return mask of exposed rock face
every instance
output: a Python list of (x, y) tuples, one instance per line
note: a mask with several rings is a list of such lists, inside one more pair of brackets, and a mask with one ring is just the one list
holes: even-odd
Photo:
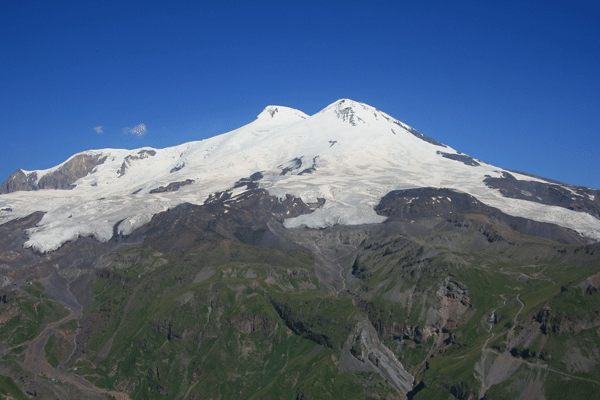
[(336, 344), (334, 344), (331, 337), (326, 333), (321, 332), (312, 321), (303, 321), (300, 315), (293, 310), (287, 303), (271, 300), (271, 302), (277, 312), (288, 328), (297, 335), (313, 341), (318, 344), (332, 348), (336, 348)]
[[(297, 175), (310, 174), (315, 172), (319, 164), (319, 156), (308, 158), (304, 157), (297, 158), (297, 157), (285, 163), (277, 166), (281, 169), (280, 175), (284, 176), (285, 174)], [(262, 173), (260, 177), (262, 179)]]
[(174, 167), (170, 170), (170, 173), (173, 173), (178, 171), (184, 168), (186, 164), (184, 163), (186, 162), (182, 162)]
[[(468, 287), (451, 274), (452, 269), (461, 267), (458, 263), (439, 251), (428, 247), (417, 246), (400, 237), (392, 241), (383, 241), (365, 244), (354, 262), (352, 275), (360, 280), (365, 289), (371, 286), (370, 282), (378, 279), (378, 274), (388, 277), (382, 286), (375, 286), (360, 296), (364, 299), (359, 302), (368, 314), (382, 340), (407, 340), (423, 345), (433, 336), (432, 353), (439, 350), (442, 355), (453, 341), (452, 330), (459, 328), (473, 316), (474, 311)], [(393, 317), (387, 308), (368, 301), (384, 288), (388, 289), (382, 294), (384, 298), (404, 310), (403, 318)], [(385, 264), (373, 264), (372, 260), (379, 257), (387, 259)], [(425, 284), (433, 278), (438, 281), (433, 284)], [(446, 279), (439, 279), (447, 274)]]
[(584, 187), (561, 184), (555, 181), (550, 181), (548, 183), (533, 181), (519, 180), (509, 173), (504, 172), (502, 178), (497, 178), (487, 177), (483, 182), (490, 188), (498, 189), (504, 197), (519, 199), (566, 208), (576, 211), (585, 212), (595, 217), (600, 219), (600, 191)]
[[(138, 160), (147, 158), (150, 156), (156, 156), (156, 150), (140, 150), (137, 155), (132, 155), (126, 156), (120, 168), (116, 172), (119, 178), (126, 174), (127, 171), (132, 162)], [(174, 172), (173, 170), (170, 172)]]
[[(460, 218), (466, 214), (477, 214), (487, 216), (495, 225), (511, 229), (523, 234), (556, 240), (567, 243), (580, 244), (590, 243), (572, 230), (557, 225), (529, 220), (524, 218), (511, 216), (497, 209), (484, 204), (471, 195), (446, 188), (418, 188), (413, 189), (393, 191), (384, 196), (374, 210), (379, 214), (390, 217), (393, 221), (410, 221), (416, 218), (441, 217), (448, 217), (448, 222), (459, 228), (470, 229), (472, 222), (467, 218)], [(487, 239), (490, 244), (503, 239), (494, 232), (479, 227), (480, 231)]]
[(387, 381), (406, 399), (406, 394), (412, 390), (414, 377), (407, 372), (391, 350), (384, 345), (380, 340), (376, 330), (368, 320), (365, 319), (358, 322), (345, 344), (340, 361), (340, 372), (353, 371), (376, 371)]
[(438, 151), (437, 150), (437, 154), (441, 155), (442, 157), (450, 159), (461, 162), (466, 165), (473, 166), (479, 166), (480, 164), (479, 162), (475, 161), (472, 157), (462, 154), (455, 154)]
[(191, 179), (184, 180), (186, 181), (173, 182), (166, 186), (162, 186), (157, 188), (150, 191), (151, 194), (156, 193), (170, 192), (177, 191), (180, 187), (191, 184), (195, 181)]
[(167, 337), (167, 340), (181, 340), (182, 335), (173, 325), (173, 321), (169, 320), (162, 320), (160, 321), (150, 321), (149, 324), (151, 328), (155, 330), (161, 334)]
[(20, 219), (14, 220), (0, 226), (0, 275), (14, 267), (21, 265), (26, 265), (31, 262), (37, 257), (30, 252), (23, 251), (23, 245), (27, 239), (26, 230), (35, 226), (43, 217), (43, 212), (37, 212)]
[(12, 174), (2, 185), (0, 189), (0, 194), (4, 194), (19, 191), (30, 191), (44, 189), (56, 189), (67, 190), (76, 187), (72, 184), (79, 179), (87, 175), (98, 165), (104, 163), (107, 158), (106, 156), (96, 155), (80, 154), (70, 159), (55, 171), (43, 176), (38, 180), (37, 171), (26, 175), (23, 170), (19, 170)]
[(405, 220), (417, 217), (424, 218), (442, 215), (465, 213), (491, 213), (493, 209), (482, 203), (472, 196), (465, 193), (461, 193), (451, 189), (423, 188), (413, 189), (393, 191), (384, 196), (374, 210), (380, 215), (383, 215), (397, 219)]
[(467, 318), (465, 318), (472, 306), (467, 286), (456, 280), (449, 277), (445, 280), (444, 284), (436, 294), (441, 299), (440, 303), (440, 307), (436, 310), (439, 316), (438, 325), (449, 330), (453, 330), (462, 325)]
[(228, 318), (228, 321), (230, 325), (244, 334), (249, 335), (256, 332), (264, 332), (269, 336), (274, 333), (278, 325), (275, 319), (253, 314), (248, 314), (244, 315), (240, 315)]
[(425, 135), (422, 133), (411, 127), (407, 127), (407, 131), (413, 135), (414, 136), (428, 143), (438, 146), (443, 147), (447, 147), (447, 146), (441, 143), (430, 137)]
[(364, 120), (357, 116), (351, 104), (346, 107), (345, 100), (339, 102), (337, 107), (334, 111), (337, 117), (343, 121), (348, 123), (353, 126), (356, 126), (358, 122), (365, 123)]
[(578, 285), (582, 290), (583, 291), (590, 293), (594, 291), (599, 291), (600, 289), (600, 272), (589, 277)]
[[(285, 219), (312, 212), (313, 208), (305, 203), (300, 199), (289, 196), (282, 200), (270, 195), (264, 189), (252, 189), (232, 199), (230, 191), (216, 193), (210, 196), (202, 207), (185, 203), (158, 215), (147, 225), (132, 234), (132, 236), (145, 236), (145, 242), (152, 247), (163, 250), (185, 248), (191, 245), (196, 241), (198, 236), (206, 238), (215, 234), (228, 239), (242, 242), (248, 244), (266, 246), (298, 247), (279, 234), (278, 230), (282, 229), (281, 224)], [(167, 232), (180, 232), (175, 237)], [(247, 182), (248, 186), (253, 183)]]

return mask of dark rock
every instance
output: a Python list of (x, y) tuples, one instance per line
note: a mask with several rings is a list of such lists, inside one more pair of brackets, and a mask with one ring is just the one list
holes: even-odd
[(271, 300), (273, 306), (288, 328), (297, 335), (313, 341), (318, 344), (332, 348), (333, 346), (330, 338), (324, 334), (316, 332), (311, 328), (309, 324), (304, 324), (287, 304), (278, 302)]
[(447, 147), (447, 146), (437, 141), (436, 140), (425, 135), (413, 128), (405, 128), (407, 131), (416, 137), (428, 143), (438, 146), (443, 147)]
[[(547, 182), (556, 184), (561, 185), (566, 185), (565, 183), (555, 180), (528, 173), (516, 170), (508, 170), (514, 173), (516, 173), (527, 176), (546, 181)], [(517, 179), (513, 177), (509, 174), (504, 172), (503, 175), (505, 174), (511, 177), (516, 180)]]
[(425, 383), (422, 380), (418, 385), (414, 386), (412, 390), (410, 392), (406, 393), (406, 396), (407, 400), (413, 400), (415, 395), (426, 387)]
[(116, 172), (119, 178), (126, 174), (128, 168), (131, 164), (132, 161), (138, 160), (145, 159), (151, 156), (155, 156), (157, 151), (151, 150), (141, 150), (135, 155), (130, 155), (125, 157), (123, 162), (120, 168)]
[(260, 172), (255, 172), (257, 173), (253, 173), (250, 177), (250, 180), (253, 181), (257, 181), (263, 178), (263, 174)]
[(345, 122), (347, 121), (350, 125), (355, 126), (357, 125), (357, 122), (365, 122), (361, 118), (357, 116), (354, 110), (351, 106), (345, 108), (341, 108), (341, 105), (345, 103), (345, 100), (340, 101), (338, 107), (335, 111), (336, 116), (340, 119)]
[(0, 188), (0, 194), (4, 194), (19, 191), (31, 191), (45, 189), (56, 189), (67, 190), (75, 188), (74, 182), (92, 172), (95, 167), (105, 162), (108, 156), (80, 154), (72, 158), (56, 170), (42, 177), (38, 180), (37, 172), (26, 174), (21, 170), (16, 171), (4, 182)]
[(479, 232), (480, 232), (486, 237), (489, 243), (492, 243), (505, 240), (504, 238), (497, 233), (492, 230), (488, 230), (481, 228), (480, 227)]
[(259, 315), (253, 315), (247, 314), (245, 315), (237, 315), (227, 319), (229, 325), (233, 327), (242, 333), (248, 335), (259, 332), (263, 332), (270, 336), (277, 329), (277, 322), (275, 319)]
[[(281, 174), (282, 176), (294, 170), (299, 169), (302, 165), (302, 160), (299, 158), (294, 158), (294, 159), (290, 161), (290, 166), (283, 168)], [(277, 167), (282, 169), (282, 166)]]
[(526, 235), (541, 237), (572, 244), (589, 244), (590, 240), (583, 238), (575, 231), (552, 224), (539, 222), (509, 215), (497, 209), (484, 204), (471, 195), (446, 188), (418, 188), (412, 189), (393, 191), (385, 195), (374, 209), (379, 214), (390, 218), (387, 222), (409, 221), (421, 218), (441, 217), (458, 229), (472, 229), (470, 219), (465, 216), (469, 214), (477, 214), (487, 216), (494, 224), (484, 227), (479, 226), (480, 232), (484, 234), (489, 243), (494, 243), (503, 239), (492, 225), (514, 230)]
[(442, 157), (461, 162), (466, 165), (471, 166), (480, 166), (480, 164), (471, 157), (463, 154), (455, 154), (438, 151), (436, 153), (440, 155), (442, 155)]
[(176, 191), (183, 186), (185, 186), (193, 183), (195, 181), (192, 179), (186, 179), (185, 181), (173, 182), (166, 186), (162, 186), (154, 189), (149, 192), (151, 194), (158, 193), (171, 192)]
[(248, 189), (256, 189), (260, 186), (256, 183), (255, 182), (263, 178), (263, 174), (261, 172), (257, 172), (252, 174), (249, 178), (243, 178), (236, 182), (234, 186), (234, 188), (238, 188), (244, 186), (248, 187), (246, 188)]
[(174, 167), (170, 170), (170, 173), (173, 173), (178, 171), (184, 168), (186, 164), (185, 163), (181, 163), (183, 164), (180, 164)]
[[(306, 204), (302, 200), (289, 195), (283, 200), (269, 194), (264, 189), (251, 189), (232, 199), (229, 191), (215, 193), (208, 198), (203, 205), (182, 204), (155, 216), (150, 223), (132, 233), (131, 237), (143, 237), (146, 245), (162, 251), (178, 251), (192, 246), (200, 240), (205, 240), (209, 243), (225, 238), (231, 240), (268, 247), (276, 246), (287, 248), (299, 248), (279, 234), (276, 228), (286, 219), (313, 212), (313, 208)], [(176, 236), (168, 232), (177, 232)]]
[(562, 184), (557, 184), (534, 181), (518, 180), (512, 175), (503, 171), (503, 178), (497, 178), (487, 177), (482, 181), (490, 188), (497, 189), (504, 197), (525, 200), (543, 204), (556, 206), (576, 211), (585, 212), (595, 217), (600, 219), (600, 190), (593, 189)]
[(173, 326), (173, 321), (164, 319), (159, 321), (153, 321), (149, 322), (149, 326), (156, 331), (165, 336), (166, 336), (168, 341), (175, 340), (181, 340), (181, 335)]

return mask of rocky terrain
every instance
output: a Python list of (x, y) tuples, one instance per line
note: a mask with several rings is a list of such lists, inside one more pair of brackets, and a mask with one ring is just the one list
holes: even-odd
[[(51, 176), (62, 182), (52, 189), (70, 189), (76, 199), (83, 182), (104, 184), (93, 175), (110, 162), (113, 182), (127, 182), (144, 162), (162, 157), (160, 151), (138, 150), (118, 158), (72, 158), (86, 175), (77, 179), (62, 167), (42, 174), (10, 177), (2, 198), (20, 217), (6, 217), (0, 225), (0, 396), (17, 399), (413, 399), (596, 399), (600, 393), (600, 242), (557, 217), (577, 212), (594, 219), (597, 191), (539, 179), (527, 182), (524, 174), (497, 173), (469, 192), (450, 186), (392, 187), (386, 177), (378, 183), (388, 188), (371, 193), (375, 183), (361, 183), (353, 194), (336, 174), (321, 176), (337, 159), (315, 156), (287, 157), (273, 169), (245, 170), (218, 190), (197, 192), (206, 178), (182, 175), (137, 186), (124, 183), (124, 193), (105, 192), (91, 204), (64, 203), (61, 197), (47, 197), (61, 206), (28, 214), (16, 206), (33, 207), (24, 190), (31, 189), (34, 196), (59, 196), (46, 193)], [(413, 129), (372, 110), (340, 103), (334, 109), (335, 118), (353, 130), (375, 117), (393, 125), (392, 137), (402, 131), (432, 149), (432, 160), (459, 166), (461, 173), (487, 167), (485, 163), (460, 154)], [(37, 236), (38, 247), (28, 244), (36, 233), (57, 234), (59, 226), (75, 227), (83, 221), (97, 227), (109, 224), (110, 232), (94, 235), (81, 232), (45, 247), (44, 236)], [(117, 204), (120, 197), (140, 201), (152, 215), (133, 224), (129, 210), (113, 210), (106, 204)], [(553, 221), (508, 213), (530, 203), (556, 213)], [(169, 176), (193, 167), (192, 159), (161, 166)], [(291, 111), (272, 107), (265, 111), (268, 118)], [(325, 146), (332, 151), (344, 141), (338, 137)], [(498, 201), (486, 196), (492, 186)], [(57, 179), (58, 170), (72, 178)], [(301, 124), (307, 116), (294, 114)], [(501, 201), (505, 209), (492, 206)], [(252, 131), (257, 138), (265, 131)], [(97, 215), (94, 206), (106, 213)]]
[(10, 176), (0, 187), (0, 194), (5, 194), (18, 191), (31, 191), (45, 189), (74, 189), (73, 183), (92, 172), (93, 168), (105, 162), (107, 158), (106, 156), (81, 154), (83, 155), (76, 155), (57, 168), (41, 177), (39, 177), (36, 171), (30, 172), (18, 170)]
[[(103, 244), (84, 238), (67, 245), (68, 249), (40, 256), (17, 246), (1, 258), (8, 281), (2, 289), (0, 331), (2, 335), (2, 374), (12, 380), (26, 398), (92, 398), (105, 395), (121, 398), (270, 398), (293, 395), (299, 398), (446, 398), (450, 395), (457, 399), (508, 398), (554, 398), (575, 388), (590, 399), (599, 390), (600, 315), (598, 311), (600, 247), (563, 233), (559, 242), (545, 237), (553, 229), (543, 229), (541, 236), (530, 236), (509, 227), (501, 213), (470, 200), (460, 193), (430, 189), (390, 194), (375, 209), (391, 218), (384, 224), (319, 229), (283, 229), (284, 216), (314, 212), (312, 208), (293, 196), (282, 201), (257, 188), (233, 198), (226, 192), (215, 195), (202, 206), (182, 205), (159, 215), (128, 237), (118, 236)], [(25, 240), (23, 231), (40, 217), (36, 216), (1, 227), (10, 229), (12, 241)], [(426, 203), (440, 196), (452, 201)]]

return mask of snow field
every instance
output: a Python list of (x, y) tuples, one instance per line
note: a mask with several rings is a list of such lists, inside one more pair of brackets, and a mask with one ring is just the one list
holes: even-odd
[[(46, 213), (38, 225), (28, 231), (29, 239), (25, 245), (41, 253), (57, 250), (62, 244), (82, 236), (91, 236), (100, 241), (107, 241), (112, 237), (114, 225), (121, 221), (117, 232), (126, 235), (148, 222), (156, 214), (185, 202), (201, 204), (214, 192), (228, 190), (240, 179), (261, 171), (263, 177), (257, 184), (282, 199), (287, 194), (302, 198), (304, 202), (316, 202), (318, 198), (326, 198), (325, 205), (313, 213), (286, 220), (285, 226), (319, 228), (340, 224), (348, 225), (383, 222), (386, 218), (377, 215), (373, 208), (385, 194), (393, 190), (423, 187), (447, 187), (471, 194), (484, 203), (508, 214), (556, 224), (573, 229), (588, 237), (600, 239), (600, 220), (587, 214), (526, 201), (505, 198), (496, 190), (488, 188), (483, 182), (485, 175), (500, 177), (503, 170), (485, 163), (475, 168), (443, 157), (435, 152), (458, 153), (450, 148), (433, 145), (411, 134), (408, 126), (367, 105), (349, 100), (339, 100), (311, 117), (299, 111), (279, 106), (268, 106), (252, 123), (230, 132), (208, 139), (163, 149), (144, 148), (133, 150), (103, 149), (83, 153), (107, 155), (107, 160), (87, 176), (78, 180), (73, 190), (42, 190), (34, 192), (16, 192), (0, 196), (0, 210), (9, 208), (13, 211), (0, 211), (0, 224), (42, 210)], [(195, 182), (174, 192), (150, 194), (151, 189), (192, 178)], [(155, 150), (155, 156), (139, 157), (142, 150)], [(37, 172), (39, 178), (55, 170), (60, 166)], [(535, 178), (510, 172), (519, 179), (540, 181)], [(120, 176), (116, 173), (124, 164), (127, 170)], [(302, 172), (313, 167), (312, 173)]]

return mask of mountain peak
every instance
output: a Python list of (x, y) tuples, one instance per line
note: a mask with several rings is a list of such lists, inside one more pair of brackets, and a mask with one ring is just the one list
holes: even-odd
[(299, 110), (288, 107), (282, 106), (270, 105), (265, 108), (256, 118), (257, 121), (268, 122), (294, 122), (302, 120), (308, 118), (308, 115), (303, 112)]
[(362, 109), (371, 109), (376, 110), (372, 107), (367, 105), (367, 104), (356, 101), (346, 98), (342, 98), (332, 103), (323, 109), (321, 112), (325, 112), (331, 110), (339, 110), (348, 108), (357, 110)]
[(354, 126), (361, 125), (366, 125), (371, 126), (376, 123), (384, 121), (391, 122), (397, 122), (397, 121), (381, 111), (364, 103), (345, 98), (336, 101), (320, 111), (320, 114), (334, 114), (337, 118)]
[(27, 245), (40, 252), (55, 251), (65, 242), (81, 236), (92, 236), (102, 241), (110, 240), (114, 233), (128, 235), (151, 219), (156, 214), (185, 202), (202, 204), (211, 193), (230, 191), (237, 194), (244, 188), (235, 182), (248, 182), (281, 198), (292, 195), (312, 204), (325, 199), (324, 207), (309, 214), (287, 219), (284, 226), (318, 228), (339, 224), (357, 225), (381, 222), (385, 218), (375, 212), (373, 206), (390, 190), (424, 187), (460, 189), (484, 203), (516, 216), (552, 223), (575, 230), (591, 238), (600, 239), (598, 193), (566, 185), (550, 184), (540, 179), (515, 173), (516, 180), (505, 177), (502, 169), (476, 160), (428, 137), (372, 106), (345, 98), (336, 101), (311, 117), (293, 108), (273, 105), (267, 106), (252, 123), (212, 138), (163, 149), (144, 148), (133, 150), (108, 149), (78, 153), (60, 165), (44, 170), (15, 172), (0, 188), (0, 224), (41, 211), (46, 213), (40, 223), (29, 231)]

